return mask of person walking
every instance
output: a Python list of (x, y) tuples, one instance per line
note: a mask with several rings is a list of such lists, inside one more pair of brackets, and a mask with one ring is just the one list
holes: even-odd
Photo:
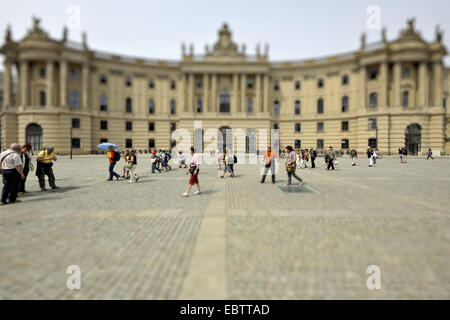
[(406, 164), (407, 160), (408, 151), (406, 147), (403, 147), (402, 152), (402, 156), (404, 164), (405, 162)]
[(228, 149), (227, 156), (227, 163), (230, 174), (230, 177), (234, 177), (235, 173), (234, 172), (234, 165), (236, 162), (237, 157), (235, 155), (230, 149)]
[(129, 174), (129, 178), (128, 183), (133, 183), (133, 182), (137, 183), (139, 179), (139, 178), (135, 171), (137, 166), (137, 159), (136, 152), (132, 150), (133, 151), (130, 151), (127, 161), (127, 167)]
[(194, 151), (194, 147), (192, 146), (190, 150), (191, 152), (191, 160), (189, 168), (186, 172), (186, 175), (190, 174), (190, 177), (188, 187), (185, 193), (183, 193), (183, 196), (187, 197), (188, 196), (193, 185), (196, 185), (197, 191), (193, 194), (200, 194), (200, 187), (198, 178), (199, 168), (200, 166), (198, 154), (197, 155)]
[(222, 173), (220, 177), (220, 178), (224, 178), (227, 172), (230, 172), (230, 177), (231, 175), (231, 170), (229, 166), (229, 158), (227, 153), (225, 149), (224, 149), (222, 154), (220, 158), (221, 164)]
[(373, 165), (376, 165), (376, 161), (378, 156), (378, 153), (376, 148), (374, 148), (372, 149)]
[(288, 176), (288, 180), (287, 185), (292, 185), (291, 181), (292, 177), (293, 177), (298, 180), (300, 184), (304, 181), (295, 173), (296, 167), (297, 155), (295, 151), (293, 149), (290, 145), (286, 147), (286, 150), (288, 154), (285, 166), (286, 166), (286, 171)]
[(19, 153), (21, 152), (21, 148), (19, 144), (13, 143), (8, 150), (5, 151), (0, 154), (0, 170), (2, 174), (3, 182), (3, 186), (1, 198), (1, 205), (6, 205), (9, 198), (9, 203), (21, 202), (17, 199), (17, 193), (18, 189), (19, 181), (25, 179), (25, 176), (23, 172), (22, 162)]
[(57, 161), (57, 158), (54, 152), (54, 147), (48, 147), (41, 151), (38, 155), (36, 160), (37, 164), (36, 174), (38, 177), (40, 187), (42, 191), (46, 191), (45, 184), (45, 176), (49, 177), (48, 178), (49, 184), (52, 189), (61, 189), (55, 185), (55, 177), (52, 169), (53, 165), (53, 161)]
[(160, 174), (161, 172), (162, 171), (158, 168), (159, 158), (156, 152), (154, 151), (152, 154), (151, 158), (152, 166), (152, 174), (154, 174), (156, 169)]
[(426, 159), (427, 161), (430, 157), (433, 161), (434, 159), (433, 155), (432, 157), (433, 154), (431, 148), (429, 148), (427, 155), (427, 159)]
[(116, 164), (120, 159), (120, 153), (117, 151), (115, 151), (113, 146), (111, 146), (109, 147), (109, 151), (107, 154), (109, 162), (109, 179), (106, 181), (113, 181), (113, 177), (117, 177), (116, 178), (118, 181), (120, 177), (120, 175), (115, 172), (114, 169), (114, 168)]
[(269, 144), (264, 154), (263, 160), (265, 165), (265, 166), (261, 181), (259, 182), (264, 183), (266, 178), (266, 177), (269, 170), (270, 169), (272, 177), (272, 183), (274, 184), (276, 183), (275, 178), (275, 160), (279, 158), (277, 152), (273, 151), (270, 145)]
[(128, 164), (128, 160), (130, 157), (130, 150), (125, 150), (124, 155), (124, 163), (125, 161), (123, 168), (123, 176), (122, 174), (121, 178), (127, 179), (125, 180), (129, 179), (129, 169), (127, 165)]
[(336, 156), (332, 146), (329, 146), (329, 149), (326, 154), (327, 168), (325, 169), (330, 170), (331, 167), (331, 169), (334, 170), (334, 163)]
[(18, 191), (18, 195), (20, 196), (26, 193), (25, 186), (26, 180), (30, 170), (34, 170), (34, 168), (31, 162), (32, 156), (32, 148), (30, 144), (26, 144), (22, 146), (20, 157), (23, 165), (23, 171), (25, 178), (19, 180)]
[(399, 148), (398, 151), (401, 164), (403, 161), (403, 148)]
[(183, 168), (186, 168), (187, 167), (186, 162), (186, 157), (183, 151), (180, 151), (179, 154), (179, 168), (185, 167)]
[(352, 166), (356, 166), (356, 162), (357, 156), (358, 158), (357, 152), (353, 147), (350, 153), (350, 155), (352, 159)]
[(373, 150), (369, 147), (367, 150), (367, 156), (369, 160), (369, 167), (372, 167), (373, 165)]
[(315, 160), (317, 156), (317, 153), (314, 148), (311, 148), (310, 151), (311, 164), (311, 168), (315, 168)]

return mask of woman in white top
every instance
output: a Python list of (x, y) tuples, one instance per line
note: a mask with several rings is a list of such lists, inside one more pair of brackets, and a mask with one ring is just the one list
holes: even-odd
[(200, 194), (200, 187), (198, 178), (199, 166), (200, 165), (198, 156), (199, 155), (194, 153), (194, 148), (192, 145), (191, 150), (191, 156), (192, 156), (189, 168), (186, 172), (186, 175), (190, 174), (189, 184), (187, 189), (185, 193), (182, 195), (186, 197), (190, 195), (189, 194), (193, 184), (197, 185), (196, 186), (197, 190), (194, 194)]

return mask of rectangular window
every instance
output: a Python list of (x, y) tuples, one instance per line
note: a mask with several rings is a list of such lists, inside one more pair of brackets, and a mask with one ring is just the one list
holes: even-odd
[(100, 110), (103, 111), (107, 111), (107, 97), (103, 95), (101, 96), (100, 97)]
[(324, 141), (322, 139), (318, 139), (317, 142), (317, 149), (323, 149), (324, 145)]
[(301, 132), (301, 123), (295, 123), (295, 132)]
[(410, 71), (408, 67), (403, 67), (402, 70), (402, 78), (404, 78), (405, 79), (410, 77)]
[(126, 131), (132, 131), (132, 122), (127, 121), (126, 123), (126, 127), (125, 125), (126, 128)]
[(254, 79), (252, 78), (247, 78), (247, 87), (248, 89), (252, 89), (254, 85)]
[(125, 142), (125, 147), (128, 149), (133, 147), (132, 140), (133, 139), (126, 139)]
[(40, 91), (40, 106), (45, 106), (46, 104), (46, 95), (45, 91)]
[(348, 85), (349, 81), (348, 75), (344, 75), (342, 78), (342, 85)]
[(172, 132), (176, 130), (176, 123), (170, 123), (170, 131)]
[(294, 144), (294, 148), (297, 149), (301, 149), (301, 140), (297, 140), (299, 139), (295, 140)]
[(108, 142), (108, 139), (106, 138), (101, 138), (100, 141), (100, 143), (104, 143)]
[(80, 119), (78, 118), (72, 118), (72, 128), (80, 128)]
[(344, 139), (342, 140), (341, 141), (341, 149), (348, 149), (349, 147), (349, 141), (348, 139)]
[(278, 123), (274, 123), (273, 125), (273, 129), (278, 130), (279, 130), (279, 124)]
[(295, 84), (295, 90), (300, 90), (301, 88), (301, 82), (300, 81), (296, 81)]
[(107, 84), (107, 76), (103, 74), (101, 75), (100, 76), (100, 83), (103, 84)]
[(317, 125), (317, 132), (323, 132), (324, 130), (324, 123), (322, 122), (318, 122)]
[(376, 70), (371, 70), (369, 73), (369, 79), (371, 80), (375, 80), (377, 79), (378, 71)]
[(101, 120), (100, 123), (100, 129), (103, 130), (107, 130), (108, 128), (108, 122), (105, 120)]
[(81, 146), (81, 142), (80, 138), (72, 138), (71, 142), (72, 146), (72, 148), (80, 148)]
[(155, 140), (156, 139), (149, 139), (149, 149), (152, 149), (156, 147)]
[(131, 77), (126, 77), (125, 81), (125, 85), (128, 87), (131, 87), (132, 85), (132, 81)]
[(348, 131), (349, 129), (349, 122), (347, 121), (342, 121), (341, 124), (341, 131)]
[(369, 118), (368, 121), (368, 129), (371, 130), (375, 130), (377, 127), (377, 119), (375, 118)]
[(41, 67), (39, 73), (41, 78), (45, 78), (46, 76), (46, 69), (45, 67)]
[(153, 122), (149, 122), (149, 131), (155, 131), (155, 123)]
[(79, 69), (71, 69), (70, 74), (70, 80), (78, 80), (80, 77), (80, 73)]

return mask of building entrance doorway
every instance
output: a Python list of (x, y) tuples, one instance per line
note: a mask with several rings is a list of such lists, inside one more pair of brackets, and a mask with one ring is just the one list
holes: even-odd
[(405, 145), (408, 151), (408, 154), (411, 155), (416, 156), (420, 150), (421, 148), (421, 128), (419, 124), (412, 124), (408, 126), (407, 127), (405, 131)]

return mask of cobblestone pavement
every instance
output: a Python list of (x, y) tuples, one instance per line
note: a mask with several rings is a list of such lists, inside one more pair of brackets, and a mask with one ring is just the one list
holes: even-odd
[[(220, 179), (215, 165), (203, 165), (199, 176), (203, 194), (185, 198), (181, 196), (188, 184), (184, 169), (175, 168), (167, 173), (151, 175), (148, 155), (140, 155), (137, 173), (142, 177), (138, 184), (129, 184), (124, 181), (107, 182), (107, 162), (103, 156), (75, 156), (73, 160), (63, 156), (54, 166), (57, 183), (63, 189), (53, 192), (40, 192), (36, 178), (31, 172), (27, 186), (29, 193), (22, 197), (22, 203), (0, 207), (0, 299), (315, 299), (404, 299), (411, 298), (450, 299), (450, 293), (450, 208), (450, 159), (428, 160), (410, 157), (408, 164), (401, 164), (397, 158), (385, 157), (370, 169), (365, 158), (359, 158), (357, 167), (351, 167), (349, 158), (341, 158), (335, 171), (324, 171), (322, 160), (317, 162), (319, 168), (296, 170), (307, 183), (298, 193), (283, 193), (279, 188), (287, 183), (286, 173), (280, 169), (276, 185), (258, 183), (259, 165), (236, 164), (236, 178)], [(381, 290), (369, 290), (366, 286), (368, 265), (378, 265), (381, 270)], [(68, 265), (78, 265), (81, 270), (81, 290), (66, 289)]]

